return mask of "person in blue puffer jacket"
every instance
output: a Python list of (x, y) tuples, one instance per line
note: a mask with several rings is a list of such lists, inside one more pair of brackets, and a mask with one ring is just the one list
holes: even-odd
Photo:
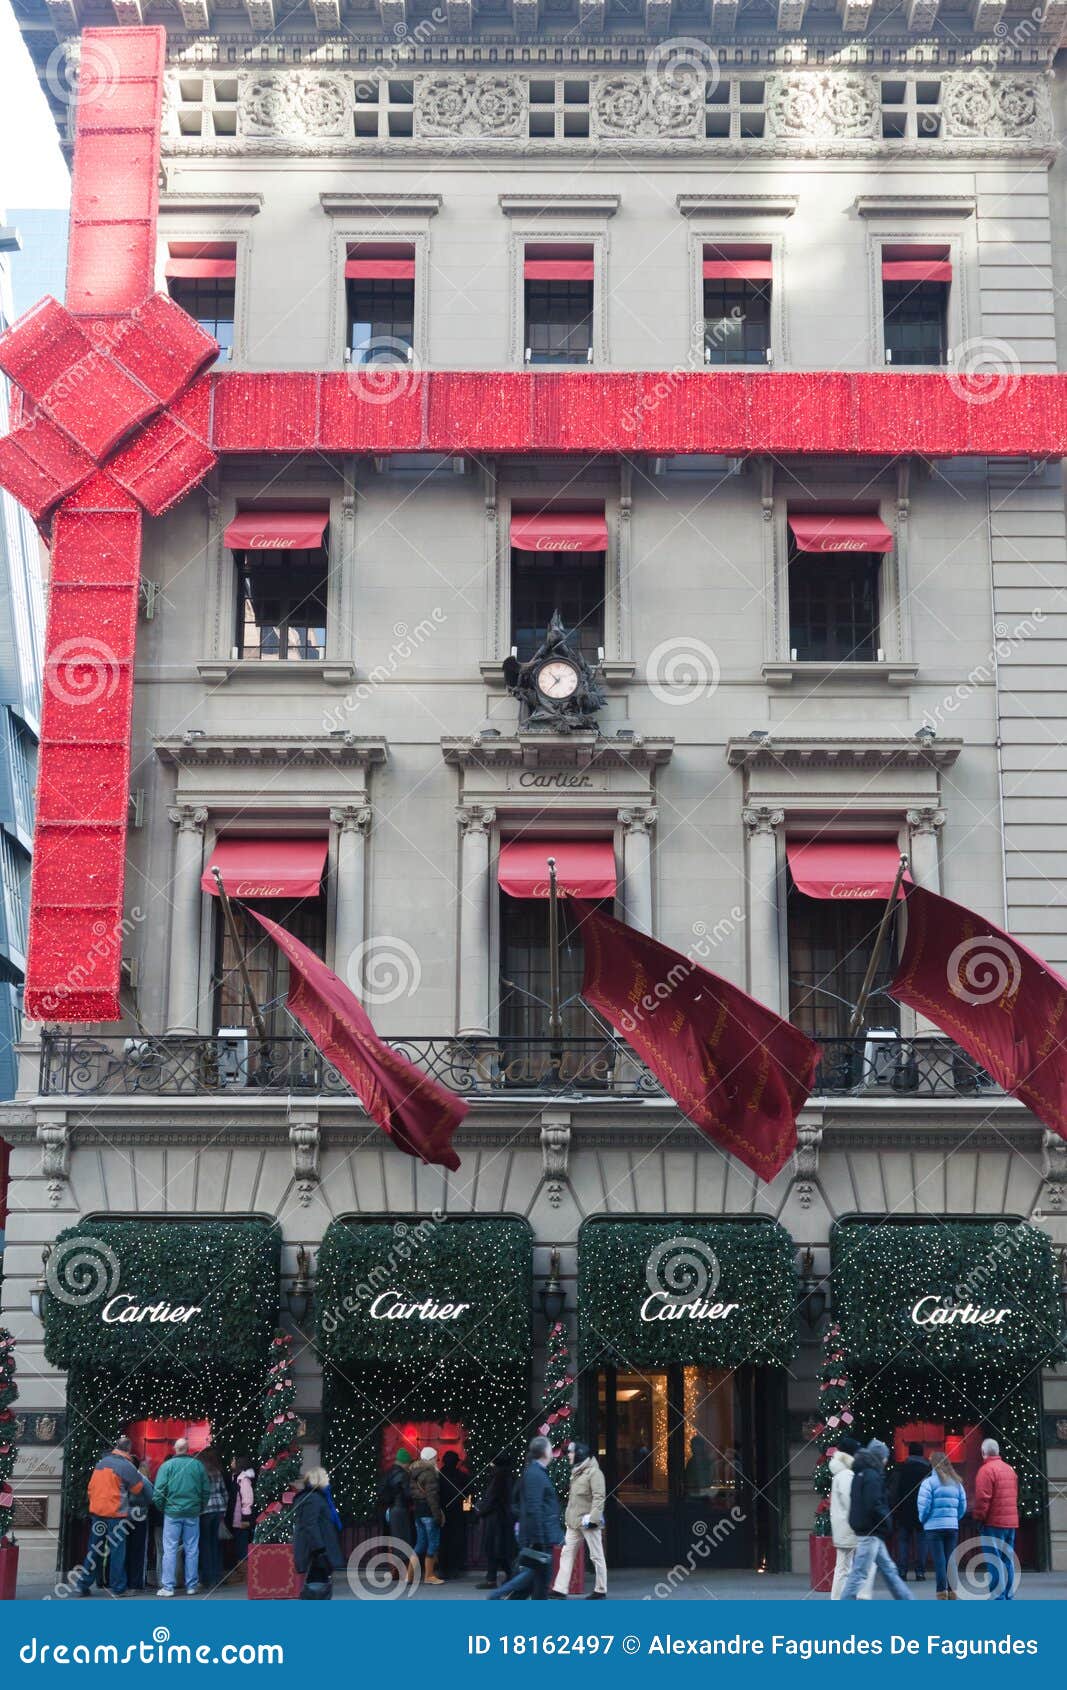
[(917, 1501), (918, 1513), (934, 1560), (937, 1600), (955, 1600), (957, 1594), (950, 1584), (950, 1563), (958, 1544), (959, 1526), (967, 1507), (966, 1493), (957, 1473), (945, 1452), (934, 1452), (931, 1456), (932, 1471), (919, 1488)]

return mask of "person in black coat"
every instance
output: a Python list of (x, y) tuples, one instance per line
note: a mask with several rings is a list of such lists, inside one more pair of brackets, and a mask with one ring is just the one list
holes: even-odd
[(470, 1492), (471, 1481), (469, 1471), (462, 1465), (457, 1451), (448, 1450), (441, 1459), (440, 1497), (444, 1518), (439, 1549), (439, 1570), (444, 1579), (456, 1578), (466, 1571), (466, 1547), (467, 1519), (464, 1504)]
[(901, 1578), (906, 1580), (909, 1569), (913, 1564), (916, 1581), (925, 1580), (926, 1546), (925, 1537), (918, 1513), (918, 1490), (931, 1471), (930, 1464), (924, 1459), (921, 1443), (913, 1442), (908, 1445), (908, 1458), (896, 1467), (891, 1477), (889, 1493), (897, 1536), (896, 1561)]
[(893, 1523), (885, 1472), (889, 1451), (883, 1442), (873, 1439), (854, 1458), (852, 1470), (853, 1478), (849, 1501), (849, 1524), (858, 1537), (852, 1563), (842, 1591), (842, 1600), (857, 1599), (873, 1566), (880, 1572), (895, 1599), (911, 1600), (912, 1596), (899, 1574), (886, 1545)]
[(507, 1579), (510, 1575), (515, 1553), (514, 1516), (512, 1501), (513, 1485), (510, 1462), (506, 1454), (501, 1453), (494, 1457), (490, 1478), (485, 1492), (475, 1510), (483, 1523), (483, 1547), (487, 1564), (486, 1577), (476, 1588), (495, 1591), (499, 1572)]
[(293, 1554), (296, 1571), (305, 1577), (300, 1599), (329, 1599), (332, 1595), (332, 1573), (345, 1564), (340, 1535), (334, 1521), (333, 1513), (325, 1492), (329, 1484), (329, 1476), (325, 1469), (315, 1468), (305, 1476), (304, 1488), (293, 1507)]
[(380, 1497), (385, 1533), (400, 1545), (400, 1552), (404, 1558), (409, 1558), (414, 1544), (414, 1529), (412, 1525), (410, 1484), (408, 1470), (412, 1461), (411, 1453), (403, 1446), (397, 1448), (392, 1467), (388, 1471), (383, 1482)]
[[(547, 1437), (539, 1436), (530, 1441), (528, 1459), (517, 1485), (518, 1517), (519, 1567), (515, 1575), (497, 1590), (490, 1593), (488, 1600), (528, 1596), (540, 1600), (548, 1598), (548, 1587), (552, 1569), (552, 1549), (564, 1541), (559, 1498), (547, 1471), (551, 1455), (551, 1446)], [(530, 1560), (523, 1561), (522, 1551), (532, 1551)]]

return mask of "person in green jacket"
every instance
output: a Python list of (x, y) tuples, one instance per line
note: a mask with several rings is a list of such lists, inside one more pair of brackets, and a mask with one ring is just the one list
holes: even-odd
[(159, 1467), (155, 1483), (154, 1504), (163, 1513), (163, 1554), (162, 1577), (158, 1595), (171, 1598), (175, 1592), (178, 1548), (183, 1550), (186, 1594), (197, 1594), (199, 1582), (199, 1546), (200, 1516), (206, 1509), (210, 1491), (210, 1482), (205, 1468), (199, 1460), (189, 1455), (187, 1439), (179, 1437), (174, 1446), (174, 1454)]

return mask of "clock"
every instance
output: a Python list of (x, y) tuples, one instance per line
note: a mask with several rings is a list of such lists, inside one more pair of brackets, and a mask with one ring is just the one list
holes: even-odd
[(570, 661), (560, 658), (553, 658), (544, 662), (537, 671), (535, 678), (536, 689), (542, 697), (551, 701), (561, 701), (571, 698), (577, 690), (579, 683), (579, 673), (577, 667)]

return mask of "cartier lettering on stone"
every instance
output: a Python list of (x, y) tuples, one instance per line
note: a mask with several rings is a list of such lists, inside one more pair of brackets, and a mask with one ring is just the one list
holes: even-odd
[(916, 1302), (911, 1311), (911, 1318), (914, 1324), (921, 1326), (963, 1325), (974, 1326), (1000, 1325), (1011, 1312), (1009, 1308), (981, 1309), (977, 1304), (953, 1305), (937, 1295), (927, 1295)]
[(379, 1294), (370, 1304), (369, 1313), (371, 1319), (448, 1321), (457, 1319), (471, 1307), (470, 1303), (436, 1302), (431, 1297), (419, 1302), (406, 1301), (399, 1290), (390, 1289)]
[(130, 1294), (120, 1293), (111, 1298), (104, 1306), (101, 1319), (108, 1324), (133, 1324), (147, 1321), (151, 1323), (186, 1324), (202, 1312), (201, 1306), (172, 1305), (166, 1302), (142, 1305), (137, 1303)]
[(589, 788), (592, 784), (592, 777), (587, 774), (556, 772), (552, 773), (525, 771), (519, 776), (519, 786), (527, 788), (549, 789), (568, 788)]

